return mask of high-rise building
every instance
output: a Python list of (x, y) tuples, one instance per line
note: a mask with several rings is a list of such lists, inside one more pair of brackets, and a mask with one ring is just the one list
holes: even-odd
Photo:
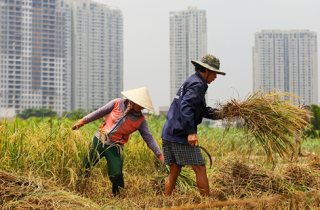
[(123, 23), (121, 11), (89, 0), (5, 0), (0, 2), (0, 31), (1, 59), (0, 108), (8, 109), (12, 108), (19, 112), (27, 108), (47, 108), (51, 107), (60, 114), (64, 111), (82, 109), (86, 110), (100, 107), (115, 98), (121, 97), (120, 92), (123, 88)]
[(0, 71), (1, 75), (0, 100), (0, 107), (5, 109), (12, 108), (19, 112), (27, 108), (51, 107), (59, 113), (62, 113), (65, 109), (65, 96), (64, 91), (65, 81), (63, 76), (65, 71), (64, 65), (65, 61), (64, 43), (66, 40), (66, 36), (70, 36), (70, 31), (65, 28), (66, 22), (65, 16), (71, 11), (59, 9), (58, 0), (5, 0), (0, 2), (0, 21), (1, 66)]
[(72, 65), (72, 45), (73, 41), (72, 34), (72, 28), (73, 24), (72, 17), (72, 0), (59, 0), (58, 5), (58, 6), (61, 10), (65, 10), (64, 17), (64, 38), (63, 42), (64, 60), (64, 71), (63, 80), (65, 81), (64, 86), (64, 106), (65, 104), (64, 110), (69, 111), (73, 109), (71, 109), (72, 101), (72, 77), (71, 73)]
[(170, 12), (170, 101), (172, 101), (176, 94), (176, 93), (185, 80), (194, 73), (194, 67), (190, 61), (193, 60), (200, 60), (207, 52), (207, 31), (206, 10), (199, 10), (195, 7), (189, 6), (187, 10), (180, 11), (176, 12)]
[(272, 91), (275, 89), (295, 94), (299, 96), (301, 100), (299, 102), (302, 104), (318, 104), (318, 79), (317, 48), (317, 34), (308, 30), (293, 30), (289, 31), (269, 30), (263, 30), (263, 31), (255, 33), (255, 43), (253, 49), (253, 91), (262, 90), (265, 92)]
[(123, 23), (122, 14), (119, 9), (113, 9), (107, 6), (87, 0), (75, 0), (73, 3), (73, 26), (72, 35), (73, 39), (72, 52), (72, 68), (71, 72), (72, 78), (71, 85), (72, 83), (71, 93), (72, 97), (71, 110), (83, 109), (85, 110), (98, 108), (115, 98), (121, 97), (120, 93), (123, 88)]

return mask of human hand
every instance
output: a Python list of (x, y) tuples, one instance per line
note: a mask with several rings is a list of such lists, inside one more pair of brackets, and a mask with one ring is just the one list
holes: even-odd
[(238, 116), (239, 116), (239, 111), (240, 110), (236, 109), (234, 110), (233, 111), (233, 117)]
[(72, 126), (72, 130), (76, 130), (83, 126), (84, 125), (80, 124), (78, 122), (76, 123)]
[(165, 162), (164, 163), (164, 158), (163, 154), (162, 154), (158, 155), (158, 156), (161, 162), (161, 165), (164, 166)]
[(72, 130), (76, 130), (80, 128), (85, 124), (86, 124), (85, 120), (83, 119), (80, 120), (72, 126)]
[(191, 146), (196, 147), (198, 147), (198, 141), (197, 134), (189, 134), (188, 137), (188, 142)]

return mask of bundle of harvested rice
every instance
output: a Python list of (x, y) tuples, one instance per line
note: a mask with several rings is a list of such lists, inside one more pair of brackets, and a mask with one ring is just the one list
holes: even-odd
[(290, 183), (294, 183), (296, 185), (303, 186), (301, 187), (305, 189), (303, 190), (310, 191), (317, 190), (318, 186), (317, 173), (315, 173), (312, 169), (312, 168), (305, 166), (300, 166), (293, 164), (289, 164), (284, 171), (284, 175), (288, 178), (287, 179)]
[(9, 173), (1, 171), (0, 172), (0, 204), (7, 202), (10, 202), (15, 201), (22, 198), (23, 197), (27, 196), (29, 193), (43, 188), (42, 184), (40, 183), (23, 178), (18, 178)]
[[(294, 147), (292, 143), (292, 137), (299, 139), (302, 134), (301, 129), (305, 128), (309, 124), (305, 120), (304, 116), (308, 115), (308, 112), (294, 105), (295, 101), (292, 99), (296, 99), (299, 97), (291, 93), (282, 92), (277, 90), (266, 94), (260, 91), (248, 96), (244, 101), (233, 99), (226, 104), (222, 105), (221, 116), (225, 118), (228, 122), (232, 121), (234, 110), (238, 110), (240, 116), (244, 122), (243, 128), (248, 132), (248, 135), (252, 135), (256, 140), (264, 149), (270, 162), (272, 162), (274, 167), (276, 163), (276, 153), (280, 155), (280, 157), (285, 157), (289, 155), (289, 152), (294, 151)], [(230, 128), (231, 123), (228, 124), (226, 131)]]
[(314, 171), (315, 171), (319, 172), (320, 170), (320, 158), (312, 155), (312, 156), (309, 157), (308, 160), (309, 158), (309, 162), (308, 166)]
[(65, 209), (101, 209), (98, 205), (90, 200), (62, 190), (57, 189), (47, 183), (45, 188), (40, 179), (38, 183), (38, 181), (32, 180), (24, 177), (20, 177), (0, 170), (0, 209)]
[(218, 166), (218, 170), (211, 176), (210, 181), (215, 194), (220, 200), (249, 197), (260, 197), (274, 195), (292, 195), (303, 192), (317, 192), (320, 188), (320, 175), (318, 175), (318, 171), (308, 165), (304, 165), (300, 166), (295, 164), (288, 164), (281, 173), (281, 174), (274, 171), (255, 166), (250, 166), (243, 162), (236, 160), (227, 160), (222, 161)]

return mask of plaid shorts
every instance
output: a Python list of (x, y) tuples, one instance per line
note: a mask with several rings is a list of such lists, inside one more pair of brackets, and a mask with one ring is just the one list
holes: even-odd
[(162, 145), (165, 162), (166, 165), (177, 164), (182, 166), (189, 165), (205, 165), (205, 163), (201, 153), (200, 148), (196, 148), (189, 145), (163, 140), (162, 141)]

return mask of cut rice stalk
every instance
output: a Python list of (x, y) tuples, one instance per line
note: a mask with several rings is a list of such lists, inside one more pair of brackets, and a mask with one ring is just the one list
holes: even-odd
[(244, 129), (253, 136), (258, 143), (263, 147), (268, 157), (268, 161), (272, 163), (274, 168), (276, 164), (276, 153), (281, 157), (287, 157), (291, 151), (296, 150), (292, 142), (292, 137), (299, 139), (302, 135), (301, 129), (307, 128), (308, 123), (304, 117), (309, 114), (307, 111), (295, 106), (295, 99), (300, 98), (296, 95), (278, 90), (265, 94), (261, 90), (251, 95), (250, 95), (243, 101), (232, 99), (224, 105), (221, 105), (222, 109), (220, 113), (222, 117), (226, 119), (227, 123), (227, 127), (226, 131), (228, 131), (231, 125), (234, 110), (238, 110), (240, 116), (243, 120), (244, 123), (242, 127)]

